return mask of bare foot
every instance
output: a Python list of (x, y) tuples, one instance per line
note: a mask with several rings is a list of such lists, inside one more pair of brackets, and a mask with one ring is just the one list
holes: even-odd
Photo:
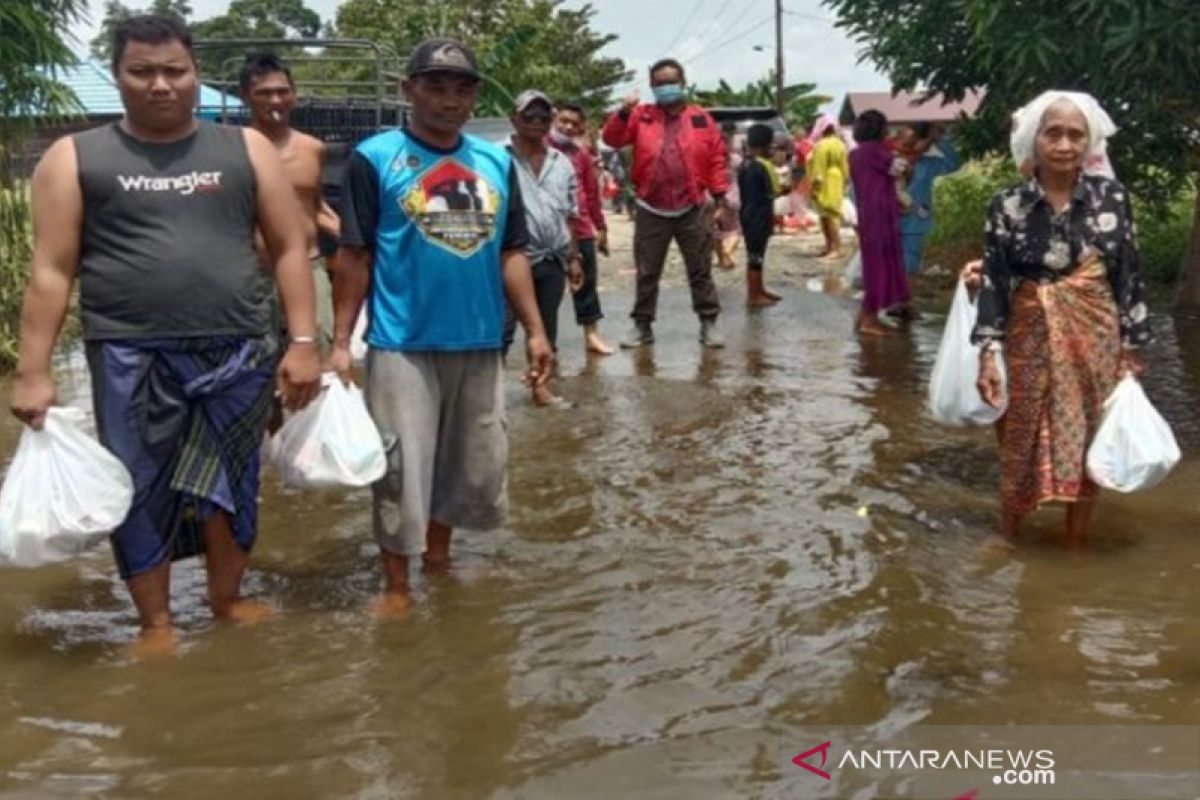
[(587, 337), (586, 342), (586, 348), (587, 352), (603, 356), (613, 355), (617, 350), (605, 342), (597, 335), (592, 335)]
[(993, 533), (987, 537), (981, 547), (981, 551), (984, 555), (991, 556), (1001, 556), (1013, 554), (1017, 549), (1017, 545), (1014, 537), (998, 533)]
[(919, 320), (921, 316), (917, 310), (911, 306), (902, 306), (887, 310), (886, 314), (888, 317), (907, 322)]
[(175, 655), (176, 649), (176, 635), (173, 627), (168, 626), (164, 627), (143, 628), (136, 640), (128, 646), (128, 652), (131, 657), (139, 661), (159, 659)]
[(732, 259), (721, 259), (718, 264), (721, 269), (726, 270), (733, 270), (736, 266), (736, 261)]
[(824, 261), (828, 261), (830, 262), (840, 260), (843, 256), (841, 251), (831, 251), (819, 257), (817, 257)]
[(445, 574), (450, 572), (452, 568), (452, 561), (449, 554), (444, 554), (432, 555), (428, 552), (422, 555), (422, 567), (424, 572), (428, 574)]
[(546, 387), (541, 387), (533, 390), (532, 397), (532, 401), (535, 406), (545, 408), (568, 409), (572, 408), (573, 404), (568, 400), (560, 396), (555, 395)]
[(268, 620), (276, 615), (276, 609), (269, 604), (257, 601), (238, 600), (222, 605), (213, 609), (214, 614), (217, 618), (241, 624), (255, 624)]
[(760, 308), (770, 306), (777, 302), (779, 298), (773, 298), (765, 293), (750, 295), (747, 298), (747, 306), (751, 308)]
[(882, 324), (871, 315), (863, 315), (860, 319), (857, 325), (857, 330), (859, 334), (869, 336), (889, 336), (892, 330)]
[(782, 300), (782, 296), (776, 293), (764, 288), (763, 293), (766, 297), (775, 302)]
[(372, 600), (369, 606), (371, 613), (379, 619), (402, 619), (407, 617), (411, 611), (412, 604), (410, 596), (406, 590), (389, 590)]

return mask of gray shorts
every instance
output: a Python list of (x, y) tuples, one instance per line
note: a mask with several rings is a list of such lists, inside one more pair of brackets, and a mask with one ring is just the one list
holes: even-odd
[(397, 352), (370, 348), (367, 358), (367, 404), (387, 449), (388, 472), (373, 486), (375, 535), (382, 549), (407, 557), (425, 552), (425, 532), (431, 520), (456, 528), (491, 529), (503, 523), (507, 508), (507, 422), (504, 403), (502, 358), (499, 351), (445, 352)]

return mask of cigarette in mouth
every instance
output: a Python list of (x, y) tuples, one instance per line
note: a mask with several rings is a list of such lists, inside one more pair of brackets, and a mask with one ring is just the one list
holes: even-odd
[(282, 115), (278, 110), (273, 110), (269, 112), (271, 117), (273, 121), (278, 122), (282, 121)]

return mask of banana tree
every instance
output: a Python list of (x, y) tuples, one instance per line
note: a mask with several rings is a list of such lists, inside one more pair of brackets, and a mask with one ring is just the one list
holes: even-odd
[[(774, 72), (770, 71), (765, 77), (746, 84), (742, 89), (736, 89), (724, 79), (719, 80), (716, 88), (707, 90), (701, 89), (694, 91), (695, 98), (703, 105), (714, 107), (721, 106), (739, 106), (776, 107), (776, 89)], [(783, 115), (789, 129), (793, 130), (810, 125), (822, 106), (830, 102), (834, 98), (814, 93), (817, 85), (810, 83), (798, 83), (783, 87)]]

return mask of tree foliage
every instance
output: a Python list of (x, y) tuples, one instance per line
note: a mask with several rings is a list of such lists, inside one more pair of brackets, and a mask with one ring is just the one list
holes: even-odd
[(189, 0), (155, 0), (147, 7), (135, 9), (127, 6), (119, 0), (106, 0), (100, 26), (97, 34), (89, 43), (90, 51), (93, 56), (106, 60), (110, 57), (112, 37), (117, 26), (126, 19), (140, 14), (151, 13), (174, 16), (184, 22), (188, 21), (193, 11)]
[(525, 88), (538, 88), (557, 99), (576, 99), (595, 112), (609, 103), (612, 88), (630, 77), (621, 59), (600, 56), (600, 51), (617, 37), (596, 32), (590, 27), (596, 11), (589, 4), (575, 10), (563, 8), (563, 0), (458, 0), (452, 4), (435, 0), (412, 0), (400, 4), (391, 0), (349, 0), (339, 7), (335, 30), (339, 36), (366, 38), (391, 46), (400, 54), (408, 53), (417, 42), (431, 36), (452, 36), (472, 46), (487, 78), (478, 113), (482, 115), (507, 115), (511, 109), (512, 97)]
[[(233, 0), (225, 13), (203, 20), (190, 20), (193, 11), (190, 0), (154, 0), (149, 6), (137, 8), (128, 7), (120, 0), (106, 0), (99, 32), (91, 42), (91, 51), (94, 56), (107, 59), (110, 53), (113, 30), (123, 21), (138, 14), (151, 13), (172, 15), (187, 23), (195, 40), (222, 39), (274, 39), (316, 37), (321, 33), (321, 16), (304, 4), (304, 0)], [(222, 81), (234, 80), (240, 68), (241, 58), (249, 51), (238, 47), (205, 48), (198, 56), (206, 80), (218, 79)], [(295, 52), (284, 48), (276, 48), (277, 54), (285, 57)]]
[(13, 168), (22, 152), (35, 120), (58, 117), (77, 111), (80, 106), (73, 94), (55, 79), (56, 70), (76, 63), (66, 33), (70, 25), (80, 20), (86, 10), (84, 0), (3, 0), (0, 4), (0, 370), (14, 366), (17, 354), (17, 336), (32, 235), (32, 213), (27, 189)]
[[(1108, 146), (1119, 177), (1144, 199), (1163, 206), (1200, 172), (1200, 3), (1195, 0), (823, 0), (837, 14), (838, 24), (862, 45), (861, 56), (875, 63), (899, 90), (929, 89), (959, 100), (971, 87), (987, 89), (978, 117), (963, 129), (965, 143), (974, 153), (1005, 148), (1010, 114), (1042, 91), (1052, 88), (1081, 90), (1095, 95), (1121, 129)], [(1200, 278), (1200, 228), (1193, 244), (1192, 269)]]
[(55, 70), (76, 63), (66, 33), (71, 24), (81, 19), (85, 11), (85, 0), (4, 0), (0, 5), (0, 187), (11, 186), (11, 162), (18, 156), (30, 131), (33, 117), (52, 117), (70, 113), (78, 109), (77, 101), (72, 93), (55, 79)]
[[(770, 71), (765, 77), (747, 84), (741, 89), (735, 89), (722, 78), (714, 89), (694, 91), (694, 95), (701, 104), (709, 107), (732, 106), (753, 106), (776, 107), (776, 81), (774, 71)], [(784, 119), (790, 130), (796, 131), (812, 124), (821, 106), (831, 102), (833, 98), (813, 93), (817, 85), (810, 83), (798, 83), (784, 87), (783, 94)]]
[(304, 5), (303, 0), (234, 0), (225, 14), (195, 23), (191, 26), (193, 35), (196, 39), (235, 38), (296, 38), (315, 37), (320, 33), (321, 21), (319, 14)]

